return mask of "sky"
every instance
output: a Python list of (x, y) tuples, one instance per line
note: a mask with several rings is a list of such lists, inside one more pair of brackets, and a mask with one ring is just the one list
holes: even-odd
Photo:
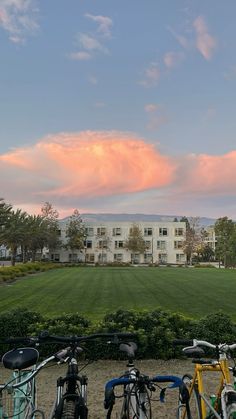
[(135, 213), (236, 218), (236, 27), (235, 22), (236, 0), (0, 0), (0, 196), (7, 202), (30, 213), (39, 213), (44, 202), (50, 202), (62, 217), (70, 215), (76, 207), (81, 213)]

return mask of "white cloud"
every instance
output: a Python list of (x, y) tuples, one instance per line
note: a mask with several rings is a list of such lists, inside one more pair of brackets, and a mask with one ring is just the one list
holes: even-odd
[(205, 21), (203, 17), (202, 16), (198, 16), (193, 23), (193, 26), (196, 32), (196, 47), (206, 60), (210, 60), (212, 57), (217, 44), (216, 41), (213, 36), (210, 35)]
[(106, 37), (110, 37), (111, 35), (111, 27), (113, 26), (113, 22), (112, 19), (106, 16), (97, 15), (93, 15), (88, 13), (84, 16), (92, 20), (97, 23), (98, 23), (98, 27), (97, 32)]
[(144, 75), (145, 75), (144, 79), (138, 83), (146, 87), (154, 87), (158, 84), (161, 74), (159, 67), (160, 66), (156, 63), (151, 63), (148, 68), (145, 69)]
[(0, 26), (7, 32), (9, 36), (9, 40), (15, 43), (23, 43), (28, 35), (35, 33), (39, 26), (37, 20), (38, 10), (35, 5), (36, 4), (35, 0), (1, 0), (0, 5)]
[(144, 108), (146, 113), (147, 113), (148, 117), (147, 129), (151, 130), (152, 131), (159, 129), (160, 126), (167, 123), (168, 122), (168, 118), (164, 109), (162, 105), (157, 104), (153, 104), (149, 103), (151, 104), (146, 104)]
[(91, 54), (87, 53), (89, 52), (83, 51), (77, 51), (79, 52), (74, 52), (69, 54), (69, 58), (71, 58), (73, 60), (81, 61), (85, 61), (90, 59), (92, 58)]
[(178, 42), (184, 49), (188, 49), (190, 46), (190, 42), (188, 38), (178, 33), (170, 27), (167, 28)]

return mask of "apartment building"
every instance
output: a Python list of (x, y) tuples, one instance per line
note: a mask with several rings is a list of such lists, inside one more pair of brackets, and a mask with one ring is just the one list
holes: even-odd
[[(183, 251), (183, 244), (186, 228), (185, 222), (173, 221), (150, 222), (146, 221), (135, 222), (141, 231), (145, 242), (145, 250), (143, 254), (137, 253), (133, 253), (125, 248), (125, 243), (129, 236), (133, 223), (129, 221), (105, 221), (99, 222), (90, 220), (85, 223), (86, 232), (84, 241), (85, 245), (83, 251), (71, 251), (64, 248), (56, 250), (48, 255), (50, 260), (64, 262), (74, 262), (99, 263), (104, 264), (114, 262), (121, 263), (148, 264), (152, 263), (159, 264), (184, 264), (186, 261), (186, 257)], [(62, 242), (66, 244), (66, 221), (61, 220), (60, 223), (60, 234)]]

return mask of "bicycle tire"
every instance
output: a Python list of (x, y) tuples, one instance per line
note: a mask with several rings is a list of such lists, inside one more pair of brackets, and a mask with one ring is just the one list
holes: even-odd
[(61, 419), (75, 419), (75, 401), (73, 400), (65, 400), (64, 403), (63, 409), (61, 417)]
[(192, 393), (190, 395), (190, 390), (192, 383), (193, 378), (191, 375), (187, 374), (185, 375), (184, 375), (182, 379), (187, 388), (189, 392), (190, 397), (189, 400), (189, 405), (190, 411), (188, 415), (187, 413), (186, 406), (180, 402), (178, 408), (177, 415), (177, 419), (183, 419), (181, 418), (190, 419), (203, 419), (201, 408), (201, 401), (199, 393), (197, 384), (194, 384), (192, 389)]
[(233, 403), (228, 403), (227, 406), (227, 418), (230, 419), (235, 419), (236, 417), (236, 413), (235, 404)]

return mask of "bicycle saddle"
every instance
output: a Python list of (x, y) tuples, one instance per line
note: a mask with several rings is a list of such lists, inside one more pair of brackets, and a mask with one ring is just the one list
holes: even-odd
[(13, 370), (21, 370), (30, 367), (36, 363), (39, 357), (39, 352), (34, 348), (19, 348), (8, 351), (4, 354), (2, 358), (2, 362), (5, 368)]
[(127, 343), (121, 343), (119, 346), (119, 350), (126, 353), (128, 356), (129, 357), (134, 357), (135, 355), (136, 349), (137, 351), (137, 346), (135, 342), (129, 342)]
[(187, 347), (182, 350), (184, 354), (188, 356), (189, 357), (193, 357), (193, 356), (197, 358), (198, 356), (199, 358), (206, 353), (204, 351), (202, 348), (198, 347)]

